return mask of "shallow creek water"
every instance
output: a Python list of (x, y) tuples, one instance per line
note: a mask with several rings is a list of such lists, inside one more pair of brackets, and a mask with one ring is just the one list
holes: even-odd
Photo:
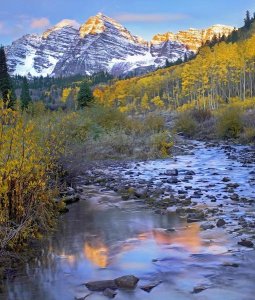
[[(160, 215), (145, 207), (141, 200), (124, 201), (115, 193), (99, 186), (84, 186), (84, 200), (72, 205), (69, 212), (61, 217), (56, 233), (43, 243), (40, 254), (35, 261), (31, 261), (15, 279), (7, 281), (7, 291), (4, 296), (0, 294), (0, 299), (17, 300), (68, 300), (83, 297), (90, 293), (83, 284), (88, 281), (108, 279), (113, 279), (119, 276), (132, 274), (141, 279), (135, 291), (118, 291), (115, 300), (138, 299), (158, 300), (185, 299), (214, 300), (218, 299), (231, 300), (255, 300), (255, 256), (253, 250), (240, 252), (235, 239), (223, 228), (201, 231), (199, 223), (187, 223), (185, 219), (174, 213)], [(174, 159), (133, 164), (126, 168), (113, 169), (108, 172), (122, 174), (124, 180), (148, 180), (161, 185), (163, 170), (178, 168), (182, 177), (182, 169), (191, 169), (197, 174), (187, 185), (198, 186), (205, 194), (199, 201), (203, 204), (217, 205), (223, 203), (230, 206), (229, 211), (233, 209), (229, 200), (222, 197), (227, 193), (223, 190), (222, 176), (229, 176), (232, 181), (241, 184), (237, 189), (238, 194), (247, 197), (254, 197), (254, 187), (252, 182), (251, 167), (228, 159), (223, 150), (216, 148), (207, 148), (196, 147), (193, 155), (181, 156)], [(156, 281), (163, 281), (148, 294), (138, 286)], [(85, 299), (107, 299), (100, 293), (94, 292)], [(205, 197), (209, 193), (219, 198), (218, 202), (213, 204)], [(200, 293), (192, 293), (193, 289), (199, 285), (207, 288)], [(241, 265), (237, 268), (223, 266), (223, 263), (239, 263)], [(230, 213), (226, 218), (235, 226), (235, 216)], [(247, 211), (241, 207), (237, 214), (239, 216)], [(181, 188), (188, 183), (180, 182), (176, 188)], [(254, 215), (254, 207), (248, 211)], [(135, 171), (131, 174), (126, 171)]]

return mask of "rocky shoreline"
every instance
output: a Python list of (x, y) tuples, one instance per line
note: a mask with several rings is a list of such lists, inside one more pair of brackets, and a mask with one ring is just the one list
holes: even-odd
[[(227, 232), (239, 239), (238, 244), (244, 247), (253, 248), (255, 236), (255, 148), (249, 147), (241, 147), (238, 149), (234, 146), (211, 143), (202, 143), (208, 149), (218, 149), (225, 155), (227, 160), (240, 163), (241, 168), (248, 168), (251, 176), (249, 182), (254, 188), (251, 197), (245, 197), (238, 190), (242, 191), (242, 184), (232, 181), (230, 177), (226, 176), (220, 177), (216, 169), (208, 170), (210, 176), (217, 177), (218, 182), (211, 182), (200, 178), (196, 181), (196, 173), (188, 164), (186, 169), (170, 168), (166, 167), (164, 172), (159, 172), (158, 175), (145, 179), (142, 175), (143, 165), (147, 165), (147, 161), (133, 162), (128, 161), (122, 162), (101, 162), (88, 169), (84, 166), (83, 173), (75, 178), (76, 192), (73, 190), (74, 203), (77, 198), (77, 192), (82, 192), (82, 185), (98, 185), (104, 188), (114, 191), (120, 195), (125, 202), (134, 199), (143, 200), (146, 205), (151, 208), (158, 214), (176, 213), (187, 219), (187, 223), (200, 222), (202, 230), (208, 230), (217, 227), (224, 227)], [(198, 141), (197, 143), (189, 144), (184, 148), (185, 155), (193, 156), (196, 149), (202, 145)], [(178, 165), (178, 158), (175, 157), (170, 160)], [(216, 187), (217, 193), (209, 191)], [(203, 188), (197, 186), (203, 181)], [(230, 165), (228, 172), (231, 174), (232, 168)], [(217, 185), (220, 186), (217, 190)]]

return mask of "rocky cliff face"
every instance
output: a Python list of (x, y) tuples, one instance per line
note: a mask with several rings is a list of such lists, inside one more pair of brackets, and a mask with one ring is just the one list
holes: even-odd
[(234, 27), (222, 25), (213, 25), (213, 26), (206, 29), (198, 30), (200, 29), (194, 29), (192, 28), (186, 31), (179, 31), (179, 32), (175, 34), (171, 32), (168, 32), (164, 34), (159, 34), (154, 36), (152, 40), (152, 44), (155, 45), (162, 45), (165, 43), (172, 42), (174, 41), (186, 45), (187, 48), (195, 53), (196, 53), (201, 46), (201, 45), (207, 41), (213, 39), (214, 35), (219, 36), (224, 36), (222, 35), (228, 36), (234, 29)]
[(102, 71), (107, 71), (115, 75), (122, 75), (134, 71), (143, 72), (147, 70), (152, 70), (159, 66), (164, 66), (166, 59), (173, 61), (190, 55), (198, 49), (204, 41), (212, 38), (214, 34), (228, 35), (234, 28), (220, 25), (216, 25), (205, 30), (198, 30), (192, 29), (174, 34), (170, 32), (169, 33), (156, 35), (150, 43), (132, 34), (124, 27), (114, 20), (100, 13), (95, 16), (90, 18), (87, 22), (81, 26), (72, 20), (64, 20), (48, 30), (41, 35), (26, 35), (14, 42), (10, 46), (6, 47), (9, 69), (12, 74), (39, 76), (67, 76), (77, 74), (90, 74)]
[(53, 72), (54, 76), (78, 74), (83, 74), (85, 73), (90, 74), (104, 70), (111, 71), (117, 61), (122, 60), (130, 56), (144, 56), (148, 50), (148, 44), (144, 41), (134, 36), (124, 27), (112, 19), (100, 14), (91, 18), (83, 25), (79, 28), (79, 36), (66, 53), (58, 62)]

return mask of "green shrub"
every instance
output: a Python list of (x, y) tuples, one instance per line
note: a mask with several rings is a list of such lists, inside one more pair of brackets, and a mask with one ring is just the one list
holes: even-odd
[(93, 122), (106, 130), (112, 130), (112, 128), (117, 127), (122, 127), (125, 125), (126, 119), (126, 115), (113, 108), (110, 108), (97, 105), (95, 105), (89, 109), (84, 111), (84, 118), (89, 118), (94, 121)]
[(166, 131), (161, 132), (157, 133), (156, 133), (151, 136), (151, 146), (156, 156), (161, 157), (167, 157), (170, 153), (172, 146), (173, 148), (174, 143), (172, 137), (170, 133)]
[(197, 122), (201, 123), (206, 121), (212, 118), (212, 114), (210, 110), (208, 109), (201, 109), (203, 108), (197, 109), (198, 108), (191, 110), (191, 115)]
[(254, 143), (255, 141), (255, 128), (251, 127), (247, 127), (249, 128), (244, 128), (244, 129), (240, 136), (240, 141), (243, 143)]
[(230, 108), (226, 107), (220, 114), (217, 119), (217, 133), (220, 138), (225, 138), (223, 139), (232, 138), (237, 138), (240, 134), (243, 128), (243, 126), (241, 118), (241, 111), (238, 109), (234, 108)]
[(177, 120), (175, 124), (175, 129), (176, 127), (177, 132), (181, 133), (188, 137), (191, 137), (195, 135), (197, 128), (197, 123), (193, 118), (191, 114), (187, 112), (184, 112), (179, 114)]
[(164, 130), (165, 126), (165, 121), (163, 117), (157, 114), (153, 114), (151, 113), (145, 118), (144, 122), (144, 126), (145, 130), (149, 130), (155, 132), (159, 132), (163, 130)]

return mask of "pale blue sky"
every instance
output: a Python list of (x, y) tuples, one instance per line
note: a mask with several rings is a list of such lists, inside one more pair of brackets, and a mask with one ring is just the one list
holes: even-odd
[(255, 11), (255, 0), (149, 0), (50, 0), (0, 0), (1, 9), (0, 14), (0, 44), (8, 44), (15, 39), (27, 33), (39, 33), (63, 19), (74, 19), (81, 23), (83, 23), (91, 16), (101, 12), (118, 20), (132, 32), (148, 40), (155, 34), (170, 31), (174, 32), (192, 27), (197, 28), (203, 28), (208, 27), (214, 24), (221, 24), (232, 25), (238, 27), (242, 26), (245, 13), (246, 10)]

